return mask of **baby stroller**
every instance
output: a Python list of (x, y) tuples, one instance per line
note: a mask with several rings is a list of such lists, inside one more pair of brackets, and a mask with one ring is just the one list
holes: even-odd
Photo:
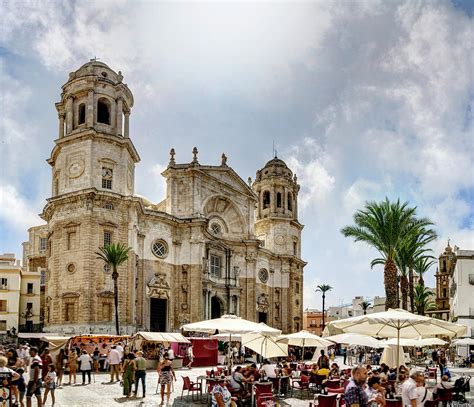
[(456, 401), (460, 403), (467, 403), (467, 398), (466, 400), (465, 394), (470, 392), (470, 383), (471, 376), (463, 376), (459, 378), (454, 382), (453, 393), (453, 401)]

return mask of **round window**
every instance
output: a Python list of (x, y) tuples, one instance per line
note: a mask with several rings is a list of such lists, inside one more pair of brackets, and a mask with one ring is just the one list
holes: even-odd
[(76, 271), (76, 267), (73, 263), (69, 263), (71, 264), (68, 264), (67, 268), (66, 268), (68, 272), (72, 274), (73, 273)]
[(109, 274), (111, 270), (110, 265), (106, 263), (105, 262), (103, 269), (104, 273)]
[(220, 225), (217, 223), (215, 222), (211, 224), (210, 227), (211, 232), (215, 235), (221, 235), (222, 233), (222, 229)]
[(155, 256), (161, 258), (165, 258), (168, 253), (168, 248), (166, 242), (162, 240), (158, 240), (153, 243), (152, 247), (152, 251)]
[(265, 268), (261, 268), (263, 269), (260, 269), (258, 275), (261, 282), (266, 283), (268, 280), (268, 272)]

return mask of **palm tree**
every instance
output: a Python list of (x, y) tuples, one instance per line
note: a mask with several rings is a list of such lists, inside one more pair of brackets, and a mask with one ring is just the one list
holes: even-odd
[(433, 295), (432, 291), (428, 288), (418, 283), (414, 290), (415, 293), (414, 300), (416, 311), (419, 315), (425, 315), (425, 312), (436, 309), (436, 305), (433, 299)]
[(95, 254), (112, 268), (112, 278), (114, 282), (114, 293), (115, 315), (116, 334), (120, 336), (119, 328), (118, 305), (118, 282), (117, 282), (119, 275), (117, 270), (119, 266), (128, 260), (128, 253), (131, 249), (131, 248), (122, 243), (113, 243), (103, 247), (99, 247), (99, 252), (95, 252)]
[(332, 288), (331, 286), (326, 284), (321, 284), (323, 285), (318, 285), (316, 290), (314, 291), (317, 292), (321, 292), (322, 294), (322, 327), (321, 332), (324, 331), (325, 325), (325, 296), (328, 291), (332, 290)]
[(409, 286), (408, 269), (409, 255), (405, 249), (406, 246), (403, 246), (398, 252), (395, 258), (395, 262), (397, 266), (399, 274), (400, 282), (400, 289), (402, 297), (402, 308), (407, 311), (408, 307), (408, 298)]
[(433, 256), (423, 256), (418, 258), (417, 258), (414, 263), (414, 271), (418, 274), (419, 278), (419, 284), (424, 287), (424, 283), (423, 274), (424, 274), (437, 262)]
[(386, 309), (391, 308), (397, 308), (397, 295), (398, 291), (397, 276), (397, 267), (395, 261), (397, 253), (409, 237), (413, 231), (415, 223), (415, 214), (416, 208), (409, 208), (407, 202), (401, 204), (399, 199), (393, 203), (386, 199), (380, 203), (372, 202), (368, 202), (363, 210), (359, 210), (355, 213), (354, 218), (355, 226), (345, 226), (341, 231), (346, 237), (352, 237), (356, 241), (362, 241), (374, 247), (381, 254), (382, 258), (375, 259), (371, 263), (371, 267), (377, 264), (384, 264), (384, 280), (386, 299)]
[(363, 315), (366, 315), (367, 313), (367, 309), (370, 307), (371, 303), (370, 301), (362, 301), (360, 304), (360, 305), (363, 310)]

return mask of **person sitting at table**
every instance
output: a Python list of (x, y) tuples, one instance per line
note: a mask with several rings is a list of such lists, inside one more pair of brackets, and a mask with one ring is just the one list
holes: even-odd
[(323, 367), (324, 368), (319, 368), (317, 371), (317, 375), (324, 376), (325, 376), (327, 380), (329, 378), (329, 374), (330, 372), (329, 368)]
[(220, 377), (217, 382), (213, 388), (211, 393), (212, 397), (211, 402), (212, 407), (232, 407), (232, 401), (231, 394), (225, 385), (225, 377)]
[(252, 363), (247, 369), (244, 376), (248, 379), (250, 379), (254, 381), (258, 380), (260, 377), (260, 375), (258, 371), (255, 363)]
[(285, 376), (291, 377), (293, 372), (289, 364), (288, 363), (284, 363), (282, 369), (282, 374)]
[(329, 374), (329, 378), (332, 379), (338, 379), (340, 378), (340, 374), (339, 367), (336, 362), (331, 365), (331, 368)]
[(241, 391), (243, 395), (244, 391), (245, 393), (244, 383), (245, 383), (251, 380), (250, 379), (246, 379), (242, 373), (242, 368), (241, 366), (237, 366), (231, 376), (230, 382), (230, 386), (232, 390), (237, 391)]
[(315, 375), (317, 375), (317, 373), (319, 369), (318, 365), (315, 363), (313, 363), (311, 369), (310, 374)]
[(263, 376), (269, 378), (276, 378), (277, 376), (275, 365), (269, 364), (271, 363), (267, 360), (264, 360), (262, 367), (260, 369), (259, 373)]
[(367, 383), (367, 387), (365, 391), (368, 397), (368, 401), (369, 405), (374, 407), (377, 406), (385, 406), (385, 399), (384, 392), (385, 392), (383, 388), (380, 384), (380, 378), (373, 376), (368, 379)]
[(443, 375), (441, 378), (441, 382), (437, 384), (436, 385), (433, 390), (433, 394), (436, 395), (439, 389), (451, 389), (454, 387), (452, 383), (449, 382), (449, 378), (447, 375)]

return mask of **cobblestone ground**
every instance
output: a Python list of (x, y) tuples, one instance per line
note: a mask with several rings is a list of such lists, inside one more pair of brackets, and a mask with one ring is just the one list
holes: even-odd
[[(148, 370), (146, 383), (147, 389), (145, 398), (133, 398), (127, 399), (122, 396), (122, 388), (119, 383), (109, 384), (110, 378), (108, 374), (101, 373), (92, 378), (92, 383), (84, 386), (80, 384), (63, 386), (55, 391), (56, 398), (56, 402), (55, 406), (93, 406), (98, 407), (123, 405), (125, 407), (132, 407), (139, 406), (143, 407), (160, 406), (161, 397), (155, 393), (157, 386), (157, 372)], [(182, 376), (189, 376), (192, 381), (196, 381), (197, 377), (205, 374), (206, 368), (194, 368), (190, 370), (186, 369), (180, 369), (176, 371), (177, 380), (174, 384), (174, 389), (169, 406), (203, 406), (208, 405), (204, 397), (201, 401), (184, 398), (183, 400), (180, 399), (183, 381)], [(310, 399), (304, 400), (296, 398), (287, 398), (278, 403), (281, 407), (290, 406), (298, 407), (303, 406), (308, 407)], [(474, 369), (458, 369), (452, 368), (451, 371), (455, 376), (463, 374), (474, 376)], [(470, 404), (468, 405), (474, 406), (474, 391), (471, 392), (468, 396)], [(47, 402), (47, 406), (51, 405), (50, 397)], [(81, 378), (78, 374), (78, 383), (82, 382)], [(474, 377), (471, 384), (474, 390)], [(141, 397), (141, 389), (139, 389), (139, 394)], [(32, 404), (36, 407), (36, 401)]]

